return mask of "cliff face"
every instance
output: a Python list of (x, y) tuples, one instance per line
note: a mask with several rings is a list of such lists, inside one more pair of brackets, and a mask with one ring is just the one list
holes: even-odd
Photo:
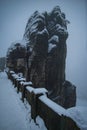
[[(37, 11), (30, 17), (26, 26), (24, 37), (24, 38), (27, 42), (27, 46), (29, 54), (29, 58), (28, 62), (29, 66), (29, 81), (30, 79), (33, 83), (35, 87), (44, 87), (48, 89), (49, 93), (49, 97), (56, 102), (60, 104), (66, 108), (70, 107), (75, 105), (76, 99), (76, 91), (75, 86), (73, 86), (70, 82), (66, 81), (65, 76), (65, 65), (67, 49), (66, 42), (67, 37), (68, 39), (67, 25), (69, 22), (70, 21), (66, 20), (65, 14), (62, 12), (59, 6), (57, 6), (49, 13), (45, 12), (42, 14), (41, 14)], [(67, 100), (68, 98), (68, 102), (67, 104)]]

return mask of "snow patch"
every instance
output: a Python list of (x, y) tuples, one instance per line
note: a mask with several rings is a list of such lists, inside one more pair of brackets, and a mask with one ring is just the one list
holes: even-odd
[(49, 43), (54, 40), (54, 41), (58, 43), (59, 41), (59, 37), (57, 35), (53, 35), (49, 40)]
[(78, 106), (71, 108), (67, 110), (67, 116), (71, 117), (81, 129), (82, 130), (87, 130), (87, 107), (81, 106)]
[(41, 116), (37, 116), (36, 118), (36, 122), (41, 130), (46, 130), (46, 128), (42, 126), (46, 126), (45, 125), (43, 121), (40, 117)]
[(57, 47), (56, 44), (49, 43), (48, 48), (48, 54), (52, 49)]
[(41, 94), (46, 95), (47, 92), (48, 94), (48, 91), (44, 88), (32, 88), (34, 87), (27, 86), (26, 88), (29, 92), (33, 92), (35, 94)]
[(62, 114), (65, 115), (66, 111), (65, 109), (54, 102), (48, 98), (44, 95), (42, 96), (40, 96), (39, 99), (43, 102), (54, 111), (59, 115), (61, 116)]
[(21, 84), (26, 85), (32, 85), (32, 82), (30, 81), (28, 82), (24, 82)]
[(27, 86), (26, 89), (30, 92), (31, 92), (35, 89), (29, 86)]
[(32, 91), (36, 94), (46, 94), (48, 91), (44, 88), (37, 88)]
[(46, 28), (45, 27), (42, 31), (38, 31), (38, 33), (36, 34), (41, 35), (45, 34), (49, 35), (49, 34)]
[(27, 79), (23, 78), (18, 78), (17, 81), (25, 81)]
[(14, 74), (15, 72), (14, 71), (10, 71), (10, 74)]
[(12, 77), (15, 79), (20, 78), (17, 74), (12, 74)]

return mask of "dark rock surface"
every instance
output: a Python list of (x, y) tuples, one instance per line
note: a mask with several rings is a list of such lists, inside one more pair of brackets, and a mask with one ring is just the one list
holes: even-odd
[(59, 6), (57, 6), (49, 13), (46, 12), (42, 13), (42, 14), (37, 11), (34, 12), (34, 13), (29, 19), (26, 26), (24, 36), (24, 40), (25, 38), (27, 45), (27, 49), (28, 47), (30, 51), (29, 60), (28, 58), (29, 66), (29, 80), (33, 81), (34, 87), (46, 87), (49, 92), (49, 97), (53, 100), (66, 108), (70, 107), (75, 106), (76, 100), (76, 87), (71, 84), (70, 82), (66, 81), (65, 74), (65, 66), (67, 50), (66, 41), (68, 37), (67, 26), (67, 25), (69, 22), (66, 18), (65, 14), (62, 12)]
[(24, 45), (20, 45), (22, 44), (15, 42), (17, 43), (12, 44), (8, 49), (6, 59), (6, 66), (11, 70), (15, 71), (16, 73), (21, 72), (24, 74), (25, 70), (25, 63), (26, 51), (26, 47)]
[(0, 73), (2, 70), (3, 72), (5, 68), (5, 64), (6, 58), (4, 57), (0, 57)]

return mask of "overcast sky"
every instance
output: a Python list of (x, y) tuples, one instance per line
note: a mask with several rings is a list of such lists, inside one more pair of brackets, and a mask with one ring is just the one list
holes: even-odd
[[(81, 88), (83, 95), (87, 95), (86, 93), (87, 91), (87, 37), (86, 39), (87, 31), (87, 0), (0, 0), (0, 57), (6, 55), (7, 48), (11, 45), (11, 43), (17, 40), (21, 40), (23, 37), (24, 32), (27, 21), (29, 17), (35, 10), (39, 10), (40, 12), (47, 11), (51, 11), (54, 6), (59, 5), (62, 11), (65, 12), (67, 18), (70, 22), (70, 25), (68, 25), (69, 39), (68, 37), (67, 44), (67, 56), (66, 73), (68, 74), (65, 76), (77, 86)], [(86, 89), (86, 91), (83, 90)]]

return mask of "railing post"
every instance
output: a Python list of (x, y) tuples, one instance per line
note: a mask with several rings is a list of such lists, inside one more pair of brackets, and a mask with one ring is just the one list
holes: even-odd
[(34, 89), (34, 91), (32, 93), (32, 97), (31, 110), (31, 116), (34, 120), (35, 121), (38, 114), (38, 99), (40, 96), (45, 94), (46, 96), (48, 93), (48, 91), (44, 88), (37, 88), (39, 89)]

